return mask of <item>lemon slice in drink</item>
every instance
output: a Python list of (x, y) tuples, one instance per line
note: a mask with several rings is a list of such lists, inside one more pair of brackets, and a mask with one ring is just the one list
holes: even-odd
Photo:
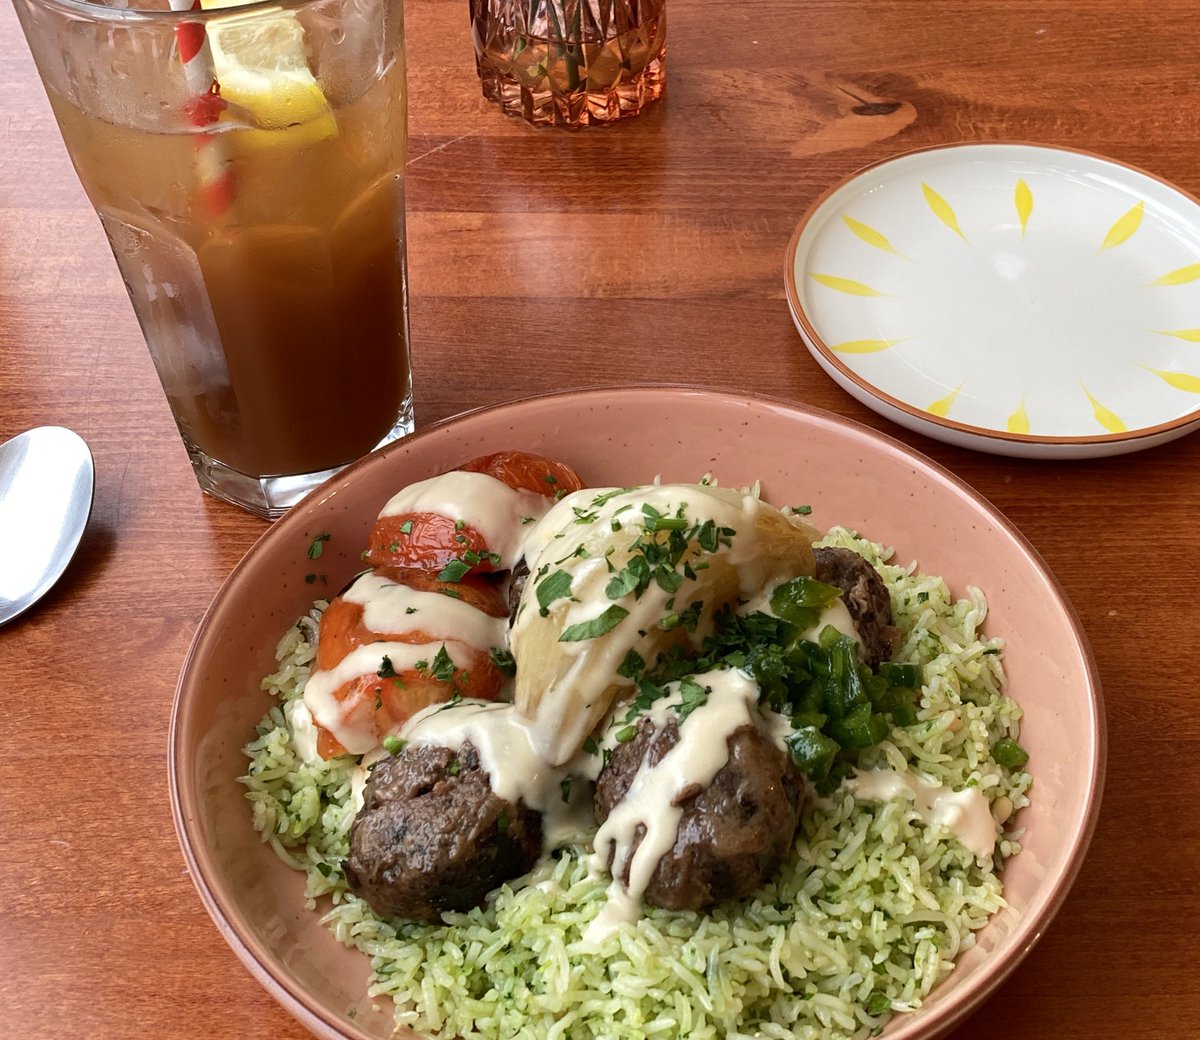
[[(235, 146), (250, 148), (295, 147), (315, 143), (338, 134), (333, 110), (307, 64), (304, 28), (292, 13), (281, 10), (271, 14), (235, 15), (207, 23), (207, 32), (216, 76), (223, 98), (248, 113), (257, 128), (230, 135)], [(238, 6), (239, 0), (201, 0), (205, 10)]]

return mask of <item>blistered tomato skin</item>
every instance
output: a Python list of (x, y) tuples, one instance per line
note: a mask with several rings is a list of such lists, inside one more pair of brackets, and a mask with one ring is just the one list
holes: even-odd
[[(368, 629), (363, 620), (365, 607), (340, 596), (332, 600), (322, 615), (316, 661), (318, 669), (331, 669), (357, 647), (380, 641), (412, 643), (430, 643), (454, 638), (455, 633), (436, 626), (430, 629), (417, 622), (401, 631)], [(495, 618), (507, 616), (507, 605), (499, 587), (485, 580), (468, 578), (455, 583), (438, 581), (434, 572), (416, 569), (381, 568), (376, 573), (394, 582), (422, 592), (434, 592), (449, 596)]]
[[(364, 560), (372, 567), (393, 567), (416, 568), (439, 572), (454, 561), (465, 561), (472, 575), (492, 574), (504, 565), (495, 559), (481, 534), (468, 523), (458, 522), (436, 513), (420, 512), (381, 517), (373, 528)], [(553, 501), (582, 488), (582, 481), (572, 468), (560, 462), (525, 452), (507, 451), (476, 458), (459, 467), (463, 471), (487, 474), (516, 490), (532, 491)]]
[(577, 473), (570, 467), (563, 463), (530, 453), (515, 451), (504, 451), (475, 459), (458, 468), (466, 471), (486, 473), (515, 489), (529, 490), (553, 499), (582, 489), (583, 485)]
[(382, 517), (375, 523), (364, 559), (373, 568), (390, 567), (415, 568), (439, 573), (452, 561), (461, 560), (468, 551), (477, 554), (480, 559), (471, 566), (472, 573), (490, 573), (497, 569), (482, 535), (468, 525), (460, 526), (450, 518), (435, 513), (417, 513)]
[[(413, 714), (431, 705), (448, 701), (457, 696), (495, 701), (503, 686), (504, 678), (485, 650), (475, 650), (469, 668), (456, 669), (449, 679), (436, 679), (428, 669), (405, 669), (385, 678), (375, 674), (360, 675), (339, 687), (333, 694), (340, 706), (343, 724), (359, 728), (373, 729), (379, 741), (406, 722)], [(328, 730), (318, 724), (318, 753), (326, 759), (345, 754), (346, 750)]]

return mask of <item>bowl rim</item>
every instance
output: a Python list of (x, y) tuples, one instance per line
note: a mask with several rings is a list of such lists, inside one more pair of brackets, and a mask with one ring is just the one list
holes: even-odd
[(214, 614), (234, 579), (254, 566), (268, 544), (302, 529), (308, 512), (319, 508), (344, 485), (391, 454), (406, 454), (452, 427), (480, 416), (523, 410), (532, 404), (547, 401), (677, 395), (796, 414), (823, 422), (900, 452), (915, 466), (960, 493), (1013, 543), (1045, 583), (1068, 626), (1082, 665), (1090, 713), (1089, 749), (1090, 757), (1089, 784), (1062, 872), (1048, 889), (1036, 913), (1022, 915), (1015, 927), (1012, 952), (1002, 962), (991, 958), (964, 983), (959, 1000), (924, 1017), (904, 1016), (891, 1020), (901, 1025), (885, 1035), (891, 1040), (934, 1040), (968, 1017), (1023, 961), (1060, 909), (1080, 871), (1096, 827), (1103, 792), (1107, 754), (1106, 716), (1098, 667), (1082, 624), (1059, 580), (1020, 530), (981, 494), (941, 464), (894, 437), (828, 410), (768, 395), (678, 383), (641, 383), (587, 386), (548, 392), (477, 407), (440, 420), (357, 460), (311, 492), (270, 527), (254, 543), (221, 584), (200, 621), (181, 666), (170, 714), (167, 744), (168, 791), (175, 831), (189, 874), (207, 912), (239, 960), (272, 997), (302, 1025), (323, 1040), (374, 1040), (354, 1024), (337, 1017), (289, 978), (273, 973), (265, 946), (244, 925), (217, 878), (210, 875), (197, 820), (186, 812), (187, 783), (181, 776), (181, 718), (186, 697), (198, 674), (194, 666), (214, 630)]
[[(1200, 426), (1200, 403), (1190, 412), (1163, 422), (1118, 433), (1063, 435), (1025, 434), (975, 425), (940, 416), (904, 401), (859, 374), (839, 357), (818, 333), (805, 310), (795, 272), (800, 240), (811, 222), (830, 199), (849, 184), (876, 169), (922, 154), (944, 151), (1027, 148), (1045, 152), (1079, 156), (1121, 168), (1159, 183), (1200, 209), (1200, 199), (1168, 179), (1136, 165), (1082, 148), (1023, 140), (996, 140), (943, 143), (919, 147), (891, 155), (859, 167), (823, 191), (808, 207), (791, 236), (785, 254), (785, 291), (791, 315), (805, 344), (823, 366), (835, 370), (841, 378), (859, 390), (855, 397), (877, 412), (876, 402), (901, 412), (911, 428), (944, 441), (952, 437), (982, 439), (998, 450), (1006, 445), (1053, 448), (1130, 445), (1146, 440), (1145, 448), (1157, 445), (1167, 435), (1183, 436), (1191, 427)], [(952, 440), (960, 445), (965, 440)]]

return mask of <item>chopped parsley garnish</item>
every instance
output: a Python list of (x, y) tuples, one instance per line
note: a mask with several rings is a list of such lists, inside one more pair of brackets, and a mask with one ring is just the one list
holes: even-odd
[(798, 505), (790, 507), (791, 512), (796, 515), (806, 516), (811, 514), (813, 510), (811, 505)]
[(489, 657), (502, 675), (510, 678), (516, 675), (516, 662), (510, 651), (501, 647), (491, 647), (489, 651)]
[(331, 537), (329, 533), (321, 533), (316, 536), (310, 545), (307, 551), (307, 558), (314, 560), (321, 557), (323, 550), (323, 543), (329, 541)]
[(393, 734), (389, 733), (384, 736), (382, 743), (384, 748), (390, 755), (394, 755), (398, 754), (406, 747), (408, 742)]
[(616, 604), (611, 604), (600, 615), (587, 621), (566, 627), (560, 635), (558, 642), (576, 642), (596, 638), (609, 632), (627, 616), (629, 611)]
[(453, 677), (455, 670), (455, 666), (447, 651), (444, 642), (439, 649), (428, 669), (434, 679), (445, 682), (450, 681)]
[(637, 727), (633, 725), (629, 725), (624, 727), (615, 734), (615, 740), (619, 743), (627, 743), (634, 739), (637, 731)]
[(313, 584), (317, 579), (317, 575), (314, 573), (309, 573), (304, 576), (304, 580), (306, 584)]
[(709, 690), (690, 678), (684, 678), (680, 683), (680, 689), (681, 703), (675, 707), (680, 724), (695, 710), (707, 702)]
[(525, 525), (535, 522), (535, 518), (531, 516), (520, 516), (520, 524)]
[(405, 610), (405, 615), (410, 615), (417, 612), (418, 608), (412, 606), (408, 606)]
[(560, 782), (561, 799), (565, 803), (569, 803), (571, 794), (572, 782), (572, 777), (568, 774)]
[(461, 560), (452, 560), (438, 573), (437, 578), (440, 581), (456, 583), (460, 581), (470, 570), (470, 566)]
[(641, 676), (645, 669), (645, 662), (642, 656), (635, 650), (630, 648), (621, 663), (617, 668), (617, 674), (621, 677), (636, 681)]
[(572, 577), (565, 571), (560, 569), (539, 580), (535, 590), (541, 616), (547, 616), (551, 604), (560, 599), (570, 596)]
[(394, 677), (398, 674), (395, 670), (392, 661), (388, 655), (383, 655), (381, 665), (377, 672), (378, 675), (383, 678), (390, 678)]
[(466, 527), (466, 523), (463, 519), (459, 519), (455, 521), (454, 527), (455, 531), (462, 531)]
[(399, 531), (401, 534), (408, 535), (412, 533), (413, 527), (413, 521), (411, 518), (405, 520), (400, 526)]
[(608, 598), (614, 600), (619, 599), (631, 594), (638, 598), (649, 583), (650, 571), (643, 556), (634, 556), (626, 566), (615, 574), (608, 582), (605, 591)]
[(660, 623), (660, 628), (666, 632), (681, 627), (687, 631), (695, 632), (703, 606), (702, 601), (694, 601), (686, 610), (670, 613), (663, 618)]
[(481, 552), (473, 550), (467, 550), (463, 556), (465, 562), (473, 566), (481, 562), (486, 561), (490, 562), (494, 567), (499, 568), (501, 564), (501, 556), (497, 553), (485, 551)]

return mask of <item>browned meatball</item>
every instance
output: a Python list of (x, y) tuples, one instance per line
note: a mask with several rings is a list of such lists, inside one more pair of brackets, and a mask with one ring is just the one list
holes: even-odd
[(487, 894), (505, 881), (530, 871), (541, 851), (541, 814), (498, 797), (491, 789), (488, 773), (481, 768), (477, 750), (466, 742), (456, 751), (444, 747), (411, 745), (375, 765), (365, 791), (363, 807), (351, 827), (349, 855), (343, 865), (349, 887), (380, 915), (437, 923), (445, 910), (463, 911), (482, 904)]
[(836, 547), (818, 547), (814, 549), (816, 579), (841, 590), (843, 599), (862, 641), (860, 656), (865, 664), (875, 669), (882, 662), (890, 659), (900, 635), (893, 624), (890, 594), (885, 583), (872, 565), (853, 550)]
[[(708, 787), (684, 792), (674, 803), (684, 809), (673, 848), (660, 859), (643, 898), (652, 905), (674, 910), (697, 910), (723, 901), (748, 897), (775, 873), (793, 842), (803, 796), (803, 780), (788, 756), (753, 725), (739, 727), (728, 739), (729, 758)], [(679, 725), (673, 718), (659, 731), (648, 718), (642, 720), (632, 741), (617, 746), (597, 779), (594, 802), (597, 820), (602, 823), (628, 791), (644, 758), (652, 767), (679, 741)], [(644, 826), (637, 829), (635, 847), (645, 834)]]

